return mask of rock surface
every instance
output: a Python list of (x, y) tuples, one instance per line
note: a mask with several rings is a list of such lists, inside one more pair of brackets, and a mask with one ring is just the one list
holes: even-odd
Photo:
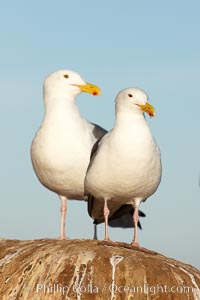
[(46, 300), (67, 299), (108, 300), (138, 300), (152, 300), (156, 299), (163, 300), (200, 300), (200, 272), (191, 266), (151, 251), (131, 249), (127, 244), (119, 243), (115, 245), (107, 245), (103, 242), (87, 240), (66, 240), (62, 241), (52, 240), (36, 240), (28, 241), (8, 240), (0, 239), (0, 299), (7, 300), (17, 299)]

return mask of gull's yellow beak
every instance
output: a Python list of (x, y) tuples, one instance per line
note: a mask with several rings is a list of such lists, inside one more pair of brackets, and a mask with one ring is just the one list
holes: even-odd
[(99, 87), (90, 83), (86, 83), (85, 85), (77, 85), (83, 93), (84, 92), (89, 93), (95, 96), (100, 95), (101, 93), (101, 91)]
[(155, 116), (155, 110), (153, 106), (148, 103), (147, 103), (143, 105), (137, 104), (140, 108), (141, 110), (145, 112), (151, 117)]

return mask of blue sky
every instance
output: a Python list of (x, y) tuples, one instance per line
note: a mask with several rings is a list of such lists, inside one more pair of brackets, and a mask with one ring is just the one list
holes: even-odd
[[(141, 245), (200, 268), (200, 239), (199, 235), (200, 221), (200, 189), (199, 185), (200, 167), (199, 113), (200, 107), (199, 85), (200, 81), (200, 40), (199, 1), (103, 1), (99, 2), (89, 1), (43, 1), (31, 3), (26, 1), (8, 2), (1, 4), (0, 17), (1, 55), (0, 82), (1, 122), (0, 130), (1, 138), (1, 179), (0, 200), (1, 238), (28, 239), (58, 236), (60, 217), (59, 213), (60, 203), (57, 196), (43, 187), (38, 181), (32, 169), (29, 152), (32, 139), (43, 118), (42, 84), (45, 77), (51, 72), (65, 68), (79, 72), (85, 80), (99, 85), (103, 92), (101, 97), (93, 97), (89, 95), (80, 95), (77, 102), (84, 116), (108, 129), (112, 128), (114, 117), (114, 99), (119, 90), (132, 86), (140, 87), (149, 94), (149, 100), (156, 110), (156, 117), (147, 120), (161, 149), (163, 168), (162, 182), (157, 192), (139, 207), (148, 215), (142, 222), (144, 228), (139, 234), (139, 240)], [(92, 238), (91, 220), (87, 215), (84, 202), (70, 201), (68, 210), (67, 229), (69, 238)], [(112, 229), (110, 233), (113, 240), (132, 241), (132, 230)], [(103, 239), (103, 227), (99, 226), (99, 237)]]

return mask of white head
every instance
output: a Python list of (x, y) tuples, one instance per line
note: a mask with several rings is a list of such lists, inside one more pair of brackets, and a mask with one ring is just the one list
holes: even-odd
[(153, 106), (151, 106), (148, 102), (148, 96), (143, 90), (136, 88), (128, 88), (119, 92), (115, 100), (116, 104), (116, 112), (120, 111), (133, 112), (137, 114), (142, 114), (145, 112), (151, 117), (155, 115), (155, 112)]
[(44, 98), (48, 97), (48, 98), (56, 97), (54, 98), (63, 97), (67, 98), (66, 97), (74, 99), (74, 98), (82, 92), (86, 92), (95, 95), (99, 95), (100, 93), (100, 89), (96, 86), (92, 84), (85, 82), (78, 73), (68, 70), (59, 70), (49, 75), (44, 82)]

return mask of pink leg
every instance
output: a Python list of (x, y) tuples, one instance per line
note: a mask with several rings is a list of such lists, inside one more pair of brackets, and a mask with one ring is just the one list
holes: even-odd
[(138, 218), (139, 220), (138, 213), (138, 207), (135, 207), (134, 210), (133, 218), (134, 226), (134, 237), (132, 243), (133, 246), (139, 247), (138, 240), (138, 224), (137, 226), (138, 222)]
[(66, 201), (67, 203), (67, 198), (63, 196), (59, 196), (61, 200), (61, 210), (60, 208), (61, 214), (61, 226), (59, 239), (62, 240), (62, 239), (66, 239), (65, 228), (65, 223), (66, 215), (67, 205)]
[(107, 241), (109, 241), (108, 228), (108, 218), (110, 211), (108, 208), (107, 203), (107, 199), (105, 199), (104, 202), (104, 211), (105, 227), (105, 236), (104, 240)]
[(94, 234), (93, 238), (94, 240), (98, 240), (97, 233), (97, 224), (94, 224)]

